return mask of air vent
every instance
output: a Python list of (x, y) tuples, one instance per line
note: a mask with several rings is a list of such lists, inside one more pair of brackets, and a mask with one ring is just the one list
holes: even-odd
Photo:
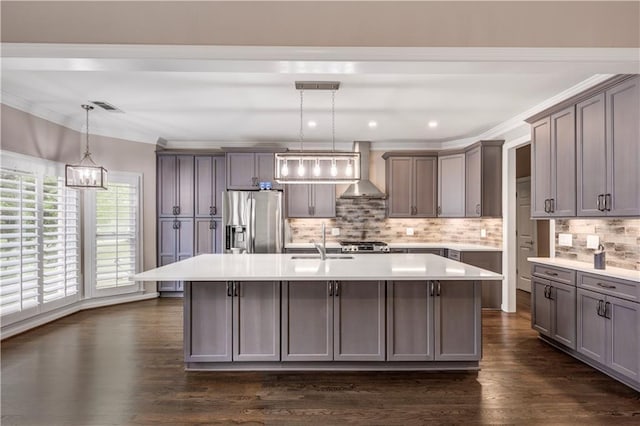
[(340, 81), (295, 81), (295, 88), (298, 90), (338, 90), (340, 86)]
[(123, 111), (120, 109), (106, 102), (100, 101), (91, 101), (91, 103), (97, 106), (102, 108), (107, 111), (112, 112), (118, 112), (122, 113)]

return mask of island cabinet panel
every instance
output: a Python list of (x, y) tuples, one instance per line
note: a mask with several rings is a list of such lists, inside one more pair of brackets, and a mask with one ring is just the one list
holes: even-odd
[(334, 286), (334, 361), (385, 361), (385, 281), (335, 281)]
[(329, 283), (325, 281), (292, 281), (282, 283), (282, 361), (333, 361), (333, 297), (330, 293)]
[(433, 298), (431, 291), (431, 283), (426, 281), (403, 281), (399, 282), (389, 281), (387, 285), (387, 361), (428, 361), (434, 359)]
[(280, 361), (280, 282), (247, 281), (245, 282), (234, 282), (233, 297), (233, 361)]
[(193, 282), (188, 285), (185, 292), (186, 308), (184, 314), (185, 328), (185, 361), (190, 362), (227, 362), (232, 361), (232, 298), (228, 296), (228, 282)]
[(221, 220), (211, 219), (198, 218), (195, 221), (195, 255), (210, 253), (222, 253), (222, 229)]
[(434, 290), (434, 306), (435, 318), (434, 322), (435, 332), (434, 339), (435, 361), (459, 361), (480, 360), (482, 352), (481, 321), (481, 282), (457, 281), (433, 282)]
[(226, 190), (225, 175), (225, 158), (222, 156), (195, 156), (195, 217), (221, 217), (222, 213), (222, 192)]

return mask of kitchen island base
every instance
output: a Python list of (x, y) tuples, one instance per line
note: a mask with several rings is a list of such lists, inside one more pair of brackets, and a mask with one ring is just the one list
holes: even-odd
[(464, 362), (460, 361), (450, 362), (384, 362), (337, 362), (252, 362), (224, 363), (214, 362), (206, 363), (198, 362), (185, 364), (185, 371), (280, 371), (285, 372), (292, 371), (480, 371), (479, 362), (475, 361)]

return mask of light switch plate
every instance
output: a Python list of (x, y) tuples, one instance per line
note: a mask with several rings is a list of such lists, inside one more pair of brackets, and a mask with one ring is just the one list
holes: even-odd
[(572, 245), (572, 234), (564, 234), (560, 233), (558, 236), (558, 243), (560, 246), (564, 246), (571, 247)]
[(487, 236), (487, 234), (486, 229), (481, 229), (480, 232), (480, 237), (482, 238), (486, 238)]
[(411, 236), (415, 235), (414, 234), (414, 229), (412, 228), (406, 228), (406, 235)]
[(587, 235), (587, 248), (592, 249), (598, 249), (599, 241), (599, 236), (595, 235)]
[(332, 228), (331, 231), (331, 235), (334, 236), (339, 236), (340, 234), (340, 228)]

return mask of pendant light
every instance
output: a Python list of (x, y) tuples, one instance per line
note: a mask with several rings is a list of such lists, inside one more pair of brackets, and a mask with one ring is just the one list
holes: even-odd
[[(299, 133), (300, 145), (300, 151), (291, 151), (275, 154), (275, 179), (278, 183), (295, 184), (320, 184), (353, 183), (360, 179), (360, 152), (335, 152), (335, 93), (339, 88), (340, 82), (297, 81), (294, 86), (300, 91), (300, 129)], [(304, 131), (304, 90), (330, 90), (332, 98), (332, 151), (303, 151)]]
[(80, 189), (107, 189), (107, 171), (104, 167), (96, 165), (92, 158), (89, 149), (89, 112), (94, 109), (93, 106), (84, 104), (80, 106), (86, 111), (86, 148), (83, 156), (80, 162), (74, 165), (66, 165), (65, 170), (65, 186)]

